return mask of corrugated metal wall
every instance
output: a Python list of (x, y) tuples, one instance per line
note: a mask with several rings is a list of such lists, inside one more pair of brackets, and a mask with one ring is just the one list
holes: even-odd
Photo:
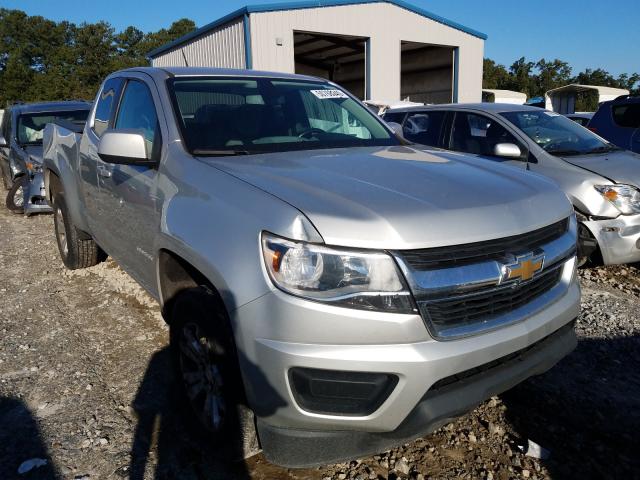
[(212, 31), (206, 33), (202, 36), (162, 54), (152, 60), (152, 66), (158, 67), (185, 66), (185, 56), (188, 66), (216, 67), (231, 68), (246, 68), (245, 59), (245, 50), (243, 18), (241, 17)]

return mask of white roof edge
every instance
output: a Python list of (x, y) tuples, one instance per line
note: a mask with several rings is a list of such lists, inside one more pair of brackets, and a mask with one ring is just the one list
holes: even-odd
[(527, 95), (522, 92), (500, 89), (482, 89), (482, 93), (483, 92), (491, 93), (497, 96), (509, 98), (519, 98), (517, 99), (524, 98), (526, 101)]
[(575, 84), (570, 84), (564, 86), (553, 89), (547, 91), (545, 95), (549, 96), (548, 95), (565, 91), (573, 91), (577, 92), (591, 90), (596, 90), (599, 94), (610, 95), (629, 95), (630, 91), (626, 89), (604, 86), (591, 85)]

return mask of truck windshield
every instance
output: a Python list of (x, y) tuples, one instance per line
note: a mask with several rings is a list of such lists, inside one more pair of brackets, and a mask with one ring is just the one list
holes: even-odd
[(548, 153), (557, 156), (569, 156), (608, 152), (617, 148), (602, 139), (590, 131), (564, 116), (553, 112), (542, 110), (538, 111), (527, 111), (505, 112), (500, 114), (522, 131)]
[(189, 151), (195, 155), (217, 155), (248, 154), (278, 151), (365, 146), (379, 146), (398, 145), (398, 141), (367, 108), (333, 85), (324, 82), (248, 77), (233, 78), (227, 77), (180, 77), (167, 81), (185, 143)]
[(65, 120), (77, 124), (84, 124), (89, 114), (89, 110), (78, 110), (74, 111), (50, 112), (41, 112), (29, 114), (22, 114), (18, 117), (17, 124), (17, 140), (20, 145), (38, 145), (42, 144), (43, 135), (44, 129), (47, 123), (52, 123), (58, 120)]

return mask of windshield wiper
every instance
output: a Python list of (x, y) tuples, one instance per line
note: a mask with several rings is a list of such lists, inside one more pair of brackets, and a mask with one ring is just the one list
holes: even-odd
[(614, 151), (621, 150), (619, 147), (612, 145), (606, 145), (604, 146), (595, 148), (584, 153), (588, 154), (605, 153), (606, 153)]
[(557, 156), (570, 156), (581, 155), (585, 152), (583, 152), (576, 150), (563, 150), (557, 149), (559, 150), (547, 150), (546, 152), (552, 155)]
[(251, 152), (247, 150), (233, 149), (222, 149), (218, 150), (208, 149), (195, 149), (191, 152), (197, 156), (204, 156), (209, 157), (224, 156), (247, 155), (251, 154)]

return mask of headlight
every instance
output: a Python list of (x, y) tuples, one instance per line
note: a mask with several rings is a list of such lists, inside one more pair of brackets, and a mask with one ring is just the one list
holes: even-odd
[(275, 286), (288, 293), (301, 297), (338, 306), (403, 313), (411, 313), (415, 311), (411, 296), (392, 257), (385, 252), (371, 252), (331, 248), (321, 245), (284, 239), (264, 232), (262, 238), (262, 251), (268, 273)]
[(27, 170), (31, 173), (37, 173), (42, 171), (42, 166), (39, 162), (35, 161), (31, 158), (29, 160), (25, 162)]
[(596, 185), (595, 188), (604, 198), (610, 202), (624, 215), (628, 215), (640, 213), (640, 192), (635, 186), (616, 184), (618, 185)]

